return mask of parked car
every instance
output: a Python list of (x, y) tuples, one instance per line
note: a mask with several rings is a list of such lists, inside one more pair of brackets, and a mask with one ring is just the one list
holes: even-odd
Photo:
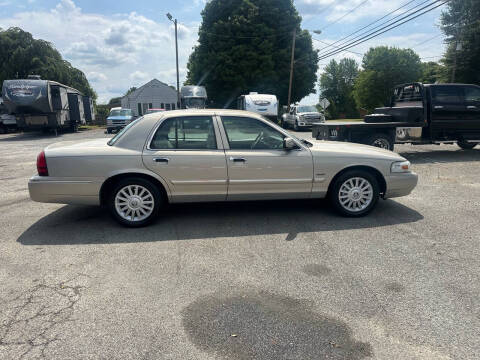
[(442, 143), (451, 144), (456, 143), (463, 149), (473, 149), (480, 141), (480, 86), (467, 84), (431, 84), (411, 83), (396, 86), (390, 107), (377, 108), (374, 114), (367, 115), (363, 122), (329, 122), (325, 124), (314, 124), (312, 131), (312, 136), (317, 139), (356, 142), (393, 150), (396, 143), (427, 144), (438, 144)]
[(120, 107), (112, 108), (107, 119), (107, 133), (111, 133), (119, 130), (123, 128), (127, 125), (131, 123), (134, 118), (133, 113), (131, 109), (125, 109)]
[(250, 112), (230, 110), (179, 110), (148, 115), (134, 121), (112, 138), (53, 144), (39, 154), (37, 160), (38, 175), (29, 180), (30, 197), (33, 201), (74, 204), (106, 205), (116, 220), (125, 225), (135, 227), (150, 223), (166, 203), (307, 198), (329, 198), (335, 208), (343, 215), (357, 217), (369, 213), (375, 206), (379, 198), (390, 198), (408, 195), (417, 184), (417, 175), (411, 171), (409, 162), (398, 154), (385, 150), (363, 145), (322, 141), (313, 143), (293, 137), (290, 133), (259, 115)]
[(315, 106), (311, 105), (294, 105), (290, 107), (290, 111), (285, 113), (282, 119), (282, 127), (287, 128), (292, 128), (296, 131), (307, 128), (311, 128), (313, 123), (321, 123), (325, 122), (325, 118), (323, 114), (319, 112)]

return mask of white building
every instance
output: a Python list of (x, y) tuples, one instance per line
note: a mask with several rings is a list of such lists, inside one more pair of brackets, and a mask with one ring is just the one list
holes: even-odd
[(177, 91), (166, 84), (156, 79), (154, 79), (137, 89), (133, 92), (125, 96), (121, 99), (121, 104), (122, 108), (131, 109), (136, 116), (141, 116), (150, 108), (159, 108), (167, 110), (173, 110), (179, 107), (177, 103)]

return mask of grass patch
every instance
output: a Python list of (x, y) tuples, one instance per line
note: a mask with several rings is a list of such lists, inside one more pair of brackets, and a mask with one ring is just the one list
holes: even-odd
[(90, 130), (98, 129), (102, 129), (106, 128), (106, 126), (98, 125), (93, 125), (89, 124), (87, 125), (83, 125), (79, 126), (79, 130), (81, 131)]

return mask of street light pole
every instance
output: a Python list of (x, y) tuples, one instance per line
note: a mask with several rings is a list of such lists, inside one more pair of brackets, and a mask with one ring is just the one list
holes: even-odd
[(179, 71), (178, 50), (178, 40), (177, 23), (177, 19), (173, 20), (173, 16), (169, 13), (166, 14), (167, 18), (174, 23), (175, 29), (175, 39), (176, 59), (176, 68), (177, 88), (177, 107), (181, 106), (180, 104), (181, 100), (180, 98), (179, 77)]

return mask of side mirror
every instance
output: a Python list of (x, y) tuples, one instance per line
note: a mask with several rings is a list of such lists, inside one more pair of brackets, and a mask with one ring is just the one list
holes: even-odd
[(297, 148), (298, 147), (294, 140), (291, 138), (287, 138), (289, 137), (285, 138), (283, 142), (283, 146), (285, 150), (292, 150)]

